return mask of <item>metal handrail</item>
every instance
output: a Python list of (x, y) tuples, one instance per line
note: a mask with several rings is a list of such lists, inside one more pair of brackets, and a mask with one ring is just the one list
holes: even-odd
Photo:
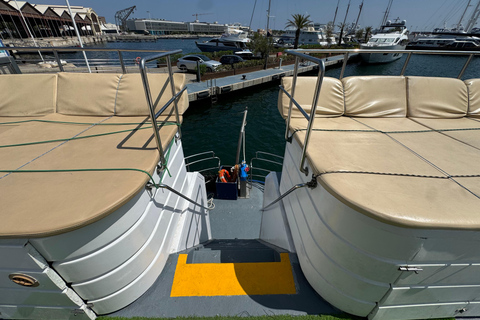
[[(214, 152), (212, 151), (206, 151), (208, 152), (204, 152), (188, 156), (184, 158), (187, 171), (189, 170), (189, 166), (190, 166), (197, 163), (208, 161), (213, 159), (217, 159), (218, 161), (218, 166), (200, 170), (197, 171), (200, 172), (206, 171), (211, 169), (215, 169), (220, 170), (221, 162), (220, 158), (216, 156)], [(203, 158), (195, 161), (189, 162), (190, 159), (193, 158), (201, 156), (206, 154), (210, 154), (210, 157)]]
[[(251, 158), (249, 166), (250, 166), (249, 181), (252, 182), (252, 180), (253, 176), (266, 178), (265, 177), (265, 176), (253, 174), (253, 169), (254, 169), (267, 172), (271, 172), (271, 170), (263, 169), (265, 168), (255, 167), (253, 165), (253, 161), (255, 160), (262, 161), (270, 163), (281, 166), (283, 165), (283, 157), (270, 153), (262, 151), (256, 151), (255, 153), (255, 157)], [(279, 162), (261, 157), (259, 156), (261, 155), (266, 155), (277, 158), (282, 160), (282, 162)]]
[[(56, 61), (61, 72), (65, 71), (61, 63), (61, 59), (58, 53), (65, 52), (116, 52), (119, 58), (120, 65), (123, 74), (127, 73), (125, 61), (123, 58), (123, 52), (149, 53), (159, 53), (157, 52), (169, 53), (163, 50), (147, 49), (122, 49), (100, 48), (91, 48), (83, 47), (85, 48), (62, 47), (19, 47), (13, 46), (11, 47), (5, 47), (4, 50), (13, 51), (20, 51), (18, 52), (26, 51), (30, 52), (32, 51), (49, 52), (53, 52)], [(175, 51), (175, 53), (180, 53), (181, 51), (180, 49), (179, 51)]]
[(448, 55), (469, 56), (469, 58), (462, 69), (462, 70), (456, 78), (460, 79), (473, 58), (475, 56), (480, 56), (480, 51), (454, 51), (444, 50), (440, 51), (424, 50), (393, 50), (371, 49), (298, 49), (294, 50), (287, 50), (286, 53), (292, 54), (296, 53), (311, 54), (344, 54), (343, 63), (339, 79), (342, 79), (344, 74), (345, 69), (348, 61), (349, 56), (353, 54), (366, 53), (393, 53), (408, 54), (407, 58), (404, 64), (400, 75), (404, 75), (405, 71), (410, 59), (413, 54), (424, 55)]
[[(308, 175), (308, 167), (304, 166), (306, 158), (306, 153), (314, 120), (319, 97), (322, 84), (325, 72), (325, 64), (324, 60), (298, 52), (289, 50), (284, 51), (295, 56), (296, 56), (295, 64), (295, 68), (293, 78), (292, 89), (288, 114), (286, 128), (286, 137), (288, 141), (288, 132), (291, 119), (291, 113), (293, 104), (296, 82), (298, 74), (298, 65), (299, 59), (303, 59), (308, 60), (315, 63), (319, 65), (319, 71), (314, 94), (311, 110), (304, 142), (300, 165), (300, 171)], [(303, 114), (307, 113), (296, 103), (297, 108), (302, 111), (302, 115)]]
[[(156, 103), (154, 103), (151, 94), (146, 67), (147, 62), (159, 59), (165, 57), (167, 61), (169, 80), (172, 92), (172, 97), (178, 97), (175, 91), (174, 79), (173, 78), (173, 73), (170, 62), (170, 55), (181, 53), (183, 50), (176, 50), (174, 51), (166, 52), (159, 54), (146, 57), (140, 60), (139, 66), (149, 111), (149, 115), (152, 122), (155, 140), (160, 158), (160, 170), (163, 170), (166, 166), (166, 161), (165, 159), (157, 122), (157, 114), (155, 114), (155, 109)], [(177, 99), (173, 99), (174, 105), (177, 127), (178, 125), (178, 130), (179, 138), (181, 138), (181, 134), (179, 114), (178, 110)], [(163, 93), (161, 90), (155, 101), (159, 101)]]
[[(286, 53), (296, 56), (294, 72), (292, 83), (292, 87), (290, 95), (281, 85), (280, 89), (287, 95), (290, 100), (287, 118), (285, 137), (286, 141), (291, 141), (289, 134), (292, 108), (294, 104), (308, 121), (307, 129), (303, 147), (300, 165), (300, 171), (308, 175), (308, 167), (304, 167), (306, 157), (306, 153), (313, 123), (320, 91), (325, 71), (325, 67), (324, 60), (307, 55), (308, 54), (344, 54), (343, 64), (340, 75), (341, 80), (343, 77), (348, 59), (351, 54), (364, 53), (397, 53), (408, 54), (405, 62), (402, 68), (400, 75), (404, 75), (412, 54), (439, 55), (468, 55), (469, 57), (459, 74), (457, 78), (460, 79), (474, 57), (480, 55), (480, 51), (440, 51), (418, 50), (393, 50), (371, 49), (298, 49), (294, 50), (285, 50)], [(299, 59), (304, 59), (316, 63), (320, 66), (311, 110), (310, 117), (294, 99), (296, 83), (298, 74), (298, 67)]]

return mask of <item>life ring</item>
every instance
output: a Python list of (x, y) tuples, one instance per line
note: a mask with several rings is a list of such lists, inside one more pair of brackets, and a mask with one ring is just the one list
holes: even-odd
[[(225, 183), (229, 181), (231, 177), (230, 176), (229, 172), (225, 169), (223, 169), (219, 171), (219, 179), (220, 181)], [(225, 177), (226, 175), (226, 179)]]
[(135, 62), (136, 64), (140, 64), (141, 58), (142, 57), (136, 57)]

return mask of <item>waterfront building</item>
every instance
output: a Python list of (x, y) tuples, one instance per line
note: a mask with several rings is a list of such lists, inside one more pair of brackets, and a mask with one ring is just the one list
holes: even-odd
[[(75, 36), (73, 24), (67, 5), (42, 5), (34, 4), (24, 1), (0, 0), (0, 39), (24, 39), (32, 37), (46, 38), (51, 37), (56, 37)], [(94, 35), (101, 33), (101, 27), (98, 16), (95, 11), (91, 8), (79, 6), (71, 6), (72, 13), (81, 36)]]
[(200, 22), (197, 20), (193, 22), (179, 22), (160, 19), (129, 19), (127, 22), (127, 27), (129, 31), (137, 33), (147, 33), (156, 35), (182, 33), (205, 34), (221, 34), (226, 32), (229, 26), (222, 24), (215, 23)]

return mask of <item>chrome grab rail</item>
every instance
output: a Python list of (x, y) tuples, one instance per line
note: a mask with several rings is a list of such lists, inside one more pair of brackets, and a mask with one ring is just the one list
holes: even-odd
[(480, 56), (480, 51), (474, 51), (434, 50), (393, 50), (371, 49), (298, 49), (294, 50), (286, 50), (285, 52), (290, 54), (299, 53), (333, 54), (344, 54), (343, 63), (339, 79), (343, 78), (344, 73), (348, 59), (351, 54), (368, 53), (393, 53), (408, 54), (406, 60), (400, 73), (400, 75), (404, 75), (406, 69), (411, 57), (413, 54), (426, 55), (448, 55), (469, 56), (469, 57), (461, 71), (457, 77), (459, 79), (462, 77), (466, 69), (470, 63), (474, 56)]
[[(254, 169), (266, 172), (271, 172), (271, 170), (263, 169), (265, 168), (255, 167), (253, 165), (253, 161), (255, 160), (262, 161), (281, 166), (283, 165), (283, 157), (270, 153), (262, 151), (256, 151), (255, 153), (255, 157), (251, 158), (249, 166), (250, 167), (249, 180), (251, 184), (254, 176), (262, 178), (265, 178), (266, 176), (253, 174), (253, 169)], [(276, 158), (281, 159), (282, 162), (279, 162), (261, 157), (259, 156), (261, 155), (265, 155)]]
[[(203, 152), (185, 157), (184, 156), (186, 169), (189, 173), (189, 167), (194, 164), (207, 161), (214, 159), (218, 160), (218, 166), (216, 167), (212, 167), (200, 170), (197, 170), (197, 172), (202, 172), (213, 169), (216, 169), (216, 171), (219, 171), (221, 166), (221, 161), (219, 157), (217, 157), (213, 151), (206, 151), (208, 152)], [(201, 159), (195, 161), (189, 162), (190, 159), (193, 158), (205, 155), (206, 155), (209, 154), (210, 156), (205, 158), (201, 158)]]
[[(291, 118), (291, 114), (296, 84), (296, 80), (298, 75), (298, 67), (299, 59), (303, 59), (311, 61), (319, 65), (319, 71), (316, 85), (309, 119), (306, 116), (308, 123), (302, 154), (300, 165), (300, 171), (308, 175), (308, 167), (304, 166), (306, 158), (306, 153), (314, 120), (320, 92), (325, 72), (325, 64), (324, 60), (301, 53), (296, 51), (286, 50), (285, 52), (292, 55), (296, 56), (291, 95), (287, 120), (286, 127), (286, 137), (289, 141), (288, 135)], [(296, 107), (305, 115), (306, 113), (301, 106), (296, 103)]]
[[(173, 77), (173, 73), (170, 61), (170, 55), (181, 53), (183, 50), (173, 50), (175, 51), (165, 52), (159, 54), (146, 57), (142, 59), (139, 64), (140, 71), (149, 110), (149, 116), (152, 122), (155, 140), (160, 158), (160, 170), (163, 170), (166, 166), (166, 162), (160, 136), (157, 122), (157, 118), (161, 112), (155, 114), (155, 109), (164, 91), (160, 91), (160, 92), (154, 103), (152, 97), (148, 80), (148, 76), (145, 63), (165, 57), (167, 61), (168, 73), (168, 80), (170, 83), (172, 94), (172, 98), (167, 105), (160, 110), (164, 111), (173, 100), (177, 125), (178, 129), (179, 138), (181, 138), (181, 132), (180, 123), (177, 100), (179, 96), (175, 91), (175, 86)], [(181, 92), (182, 92), (186, 89), (184, 88)]]

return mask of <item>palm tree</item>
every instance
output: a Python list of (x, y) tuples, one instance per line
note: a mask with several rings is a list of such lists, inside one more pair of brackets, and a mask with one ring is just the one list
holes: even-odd
[(301, 30), (311, 24), (312, 22), (310, 19), (309, 21), (310, 15), (304, 16), (306, 15), (298, 14), (292, 14), (293, 20), (289, 19), (287, 23), (286, 22), (286, 27), (292, 27), (296, 28), (295, 39), (294, 45), (294, 49), (297, 49)]

